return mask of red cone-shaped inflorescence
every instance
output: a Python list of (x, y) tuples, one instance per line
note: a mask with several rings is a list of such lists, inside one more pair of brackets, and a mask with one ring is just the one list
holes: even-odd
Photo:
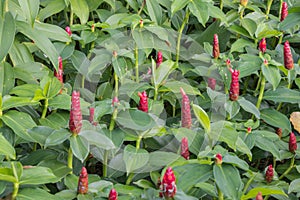
[(293, 56), (292, 55), (289, 43), (287, 40), (284, 44), (284, 65), (286, 69), (290, 70), (294, 68)]
[(214, 34), (213, 45), (213, 56), (215, 59), (219, 58), (220, 54), (219, 46), (218, 35), (216, 34)]
[(230, 90), (229, 94), (230, 100), (235, 101), (238, 99), (239, 95), (239, 72), (240, 74), (239, 70), (234, 70), (230, 68), (231, 75), (232, 79), (231, 81)]
[(263, 53), (267, 52), (266, 51), (266, 47), (267, 43), (266, 45), (266, 39), (264, 38), (263, 37), (259, 44), (259, 50)]
[(54, 72), (54, 76), (58, 78), (57, 79), (63, 84), (63, 66), (62, 59), (59, 55), (58, 60), (59, 66), (58, 70), (55, 70)]
[(161, 186), (162, 193), (165, 198), (173, 198), (175, 195), (177, 190), (176, 187), (176, 178), (171, 167), (168, 167), (165, 173), (162, 181)]
[(295, 134), (292, 132), (290, 133), (289, 142), (289, 151), (293, 153), (297, 150), (297, 142)]
[(111, 188), (109, 195), (108, 200), (117, 200), (118, 199), (118, 195), (116, 190), (113, 188), (112, 190)]
[(157, 55), (156, 64), (156, 68), (158, 68), (163, 61), (163, 56), (161, 51), (158, 51)]
[(68, 25), (65, 29), (65, 30), (70, 37), (72, 34), (72, 32), (69, 26)]
[(274, 171), (272, 165), (273, 164), (269, 165), (266, 171), (265, 178), (268, 183), (270, 183), (273, 179), (274, 175)]
[(90, 123), (94, 125), (95, 127), (97, 124), (98, 123), (94, 121), (94, 117), (95, 109), (94, 107), (90, 107), (89, 110), (89, 115), (90, 113), (89, 118)]
[(182, 127), (189, 128), (191, 128), (192, 122), (191, 117), (190, 102), (188, 97), (182, 88), (180, 88), (181, 93), (182, 97), (181, 114), (181, 119)]
[(282, 129), (281, 128), (277, 128), (276, 131), (276, 133), (280, 139), (282, 136)]
[(283, 2), (282, 5), (281, 10), (282, 8), (281, 15), (280, 21), (283, 21), (288, 15), (288, 4), (285, 2)]
[(263, 200), (262, 194), (263, 193), (259, 192), (258, 193), (255, 200)]
[(213, 90), (215, 90), (216, 83), (216, 79), (212, 78), (208, 78), (208, 87), (212, 89)]
[(138, 95), (140, 98), (138, 109), (144, 112), (148, 112), (148, 100), (146, 91), (141, 92), (143, 93), (138, 92)]
[(73, 91), (71, 101), (71, 107), (70, 114), (69, 127), (70, 131), (74, 134), (78, 134), (80, 131), (82, 127), (82, 116), (80, 104), (80, 92), (78, 91)]
[(88, 191), (88, 175), (87, 171), (85, 167), (82, 167), (81, 172), (79, 176), (77, 191), (78, 194), (86, 194)]
[(215, 162), (217, 165), (221, 165), (222, 163), (222, 155), (219, 153), (215, 155)]
[(248, 0), (240, 0), (240, 4), (244, 7), (246, 7), (248, 3)]
[(190, 153), (189, 152), (188, 140), (185, 136), (183, 139), (182, 137), (181, 144), (181, 156), (185, 158), (187, 160), (189, 160)]

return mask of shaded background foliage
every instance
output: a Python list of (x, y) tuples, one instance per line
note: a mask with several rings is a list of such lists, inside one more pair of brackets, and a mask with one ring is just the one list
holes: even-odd
[[(260, 192), (265, 198), (282, 199), (299, 199), (299, 150), (290, 153), (289, 144), (290, 132), (294, 132), (297, 139), (299, 128), (297, 114), (300, 102), (299, 49), (300, 3), (295, 0), (286, 1), (289, 9), (288, 16), (281, 22), (281, 0), (251, 0), (243, 7), (239, 1), (219, 0), (122, 0), (0, 0), (0, 110), (1, 136), (0, 192), (2, 198), (31, 199), (107, 199), (111, 188), (116, 189), (120, 199), (160, 199), (157, 184), (168, 166), (172, 166), (176, 179), (177, 191), (174, 199), (252, 199)], [(68, 123), (70, 118), (71, 94), (74, 89), (81, 92), (80, 106), (83, 115), (82, 128), (78, 135), (70, 132)], [(182, 105), (180, 87), (189, 96), (192, 113), (191, 127), (181, 127)], [(230, 68), (239, 70), (239, 96), (236, 102), (228, 99), (231, 79)], [(77, 194), (78, 177), (83, 165), (87, 167), (89, 175), (88, 194)], [(283, 45), (288, 40), (290, 44), (295, 68), (289, 70), (284, 67)], [(148, 95), (149, 113), (138, 111), (139, 99), (138, 92), (144, 91)], [(180, 155), (181, 138), (187, 138), (191, 158), (187, 160)], [(59, 55), (63, 60), (64, 86), (53, 74), (59, 68)], [(213, 38), (215, 33), (219, 38), (220, 56), (213, 59)], [(157, 68), (155, 61), (158, 50), (162, 52), (164, 61)], [(273, 169), (272, 181), (266, 181), (266, 171), (272, 163)], [(258, 44), (265, 37), (267, 48), (265, 53), (259, 51)], [(216, 80), (215, 90), (208, 87), (208, 78)], [(95, 108), (94, 121), (89, 120), (89, 107)], [(222, 164), (214, 162), (216, 153), (222, 155)], [(65, 29), (68, 25), (72, 30), (71, 36)], [(292, 126), (289, 119), (292, 113), (294, 117)]]

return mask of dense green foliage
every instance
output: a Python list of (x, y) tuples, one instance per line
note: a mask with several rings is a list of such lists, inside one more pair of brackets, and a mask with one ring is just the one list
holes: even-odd
[[(300, 2), (296, 0), (286, 0), (289, 10), (287, 18), (281, 20), (283, 0), (249, 0), (246, 6), (242, 6), (239, 0), (0, 0), (0, 198), (25, 199), (107, 199), (112, 187), (118, 192), (118, 199), (160, 199), (158, 182), (162, 180), (167, 167), (172, 167), (176, 178), (177, 191), (174, 199), (182, 200), (207, 199), (254, 199), (259, 191), (267, 199), (298, 199), (300, 195), (300, 151), (295, 148), (295, 138), (289, 139), (292, 131), (299, 139), (300, 71)], [(80, 105), (83, 117), (80, 133), (70, 132), (69, 125), (71, 103), (77, 115), (80, 110), (71, 98), (73, 91), (80, 91)], [(88, 169), (88, 194), (77, 194), (79, 173), (84, 165)], [(181, 140), (187, 138), (190, 155), (188, 161), (181, 155)], [(148, 112), (142, 112), (139, 101), (139, 96), (148, 95)], [(62, 57), (64, 85), (59, 81), (54, 72), (59, 70), (59, 57)], [(284, 54), (290, 55), (289, 60), (294, 62), (294, 67), (288, 70), (284, 64)], [(158, 51), (162, 52), (163, 61), (158, 68), (156, 59)], [(215, 48), (214, 34), (218, 34), (220, 55)], [(258, 48), (262, 38), (266, 39), (266, 51)], [(289, 41), (291, 53), (284, 52), (285, 41)], [(89, 119), (89, 108), (95, 108), (94, 119)], [(192, 114), (192, 120), (187, 119), (189, 104)], [(68, 34), (65, 27), (70, 27), (73, 34)], [(212, 80), (216, 82), (215, 88), (210, 86)]]

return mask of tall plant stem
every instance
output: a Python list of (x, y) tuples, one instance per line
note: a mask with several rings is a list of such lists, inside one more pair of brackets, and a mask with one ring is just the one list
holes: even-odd
[(244, 188), (243, 193), (244, 195), (247, 191), (247, 190), (252, 182), (256, 176), (255, 175), (251, 177), (247, 182)]
[(190, 13), (189, 10), (187, 10), (185, 16), (185, 17), (179, 30), (178, 31), (177, 45), (176, 48), (176, 59), (175, 64), (176, 62), (176, 67), (178, 67), (179, 57), (180, 59), (180, 48), (182, 35), (184, 28), (188, 21)]
[(48, 99), (46, 98), (44, 102), (44, 108), (43, 109), (41, 118), (45, 118), (47, 113), (48, 107), (49, 106), (48, 103)]
[(269, 15), (272, 3), (273, 3), (273, 0), (268, 0), (267, 5), (266, 15), (266, 19), (270, 18), (269, 17), (268, 15)]
[(220, 9), (223, 10), (223, 0), (220, 0)]
[(140, 15), (142, 11), (145, 6), (146, 2), (146, 0), (144, 0), (142, 3), (142, 4), (139, 11), (138, 10), (138, 15)]
[(281, 18), (282, 10), (282, 6), (283, 0), (280, 0), (279, 9), (279, 17), (278, 15), (280, 21)]
[(218, 195), (218, 200), (223, 200), (224, 198), (224, 196), (219, 187), (217, 187)]
[(118, 93), (119, 81), (118, 77), (116, 73), (114, 73), (114, 77), (115, 89), (115, 96), (118, 96)]
[(139, 59), (138, 61), (139, 57), (138, 48), (136, 44), (135, 51), (135, 68), (136, 82), (139, 83)]
[(73, 172), (73, 153), (71, 147), (70, 147), (68, 151), (68, 157), (67, 164), (68, 166), (71, 170), (70, 174), (74, 173)]
[(13, 186), (12, 200), (15, 200), (17, 196), (19, 189), (19, 183), (17, 182), (18, 183), (14, 183)]
[(72, 7), (71, 5), (70, 12), (70, 18), (69, 16), (70, 19), (69, 24), (70, 28), (73, 24), (73, 16), (74, 18), (73, 14), (74, 16)]
[(108, 158), (108, 152), (109, 154), (108, 150), (104, 150), (103, 161), (103, 167), (102, 171), (103, 173), (103, 177), (107, 177), (107, 172)]
[(265, 86), (265, 78), (263, 74), (261, 72), (261, 77), (262, 75), (260, 85), (260, 90), (258, 100), (256, 106), (259, 110), (261, 104), (264, 92)]

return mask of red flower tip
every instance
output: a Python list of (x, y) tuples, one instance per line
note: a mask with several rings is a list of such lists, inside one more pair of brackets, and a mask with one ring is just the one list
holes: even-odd
[(189, 156), (190, 156), (189, 150), (188, 141), (186, 137), (184, 137), (183, 139), (182, 137), (181, 144), (181, 156), (185, 158), (187, 160), (189, 160)]
[(293, 56), (292, 55), (289, 43), (287, 40), (284, 44), (284, 65), (286, 69), (290, 70), (294, 68)]
[(182, 127), (189, 128), (191, 128), (192, 123), (191, 116), (190, 104), (189, 97), (188, 97), (183, 89), (184, 88), (180, 88), (180, 90), (182, 97), (181, 115), (181, 119)]
[(235, 101), (238, 99), (239, 95), (239, 72), (240, 74), (239, 70), (233, 70), (231, 67), (230, 70), (232, 77), (230, 88), (230, 92), (229, 94), (230, 100)]
[(216, 34), (214, 34), (213, 45), (213, 56), (215, 59), (219, 58), (220, 54), (219, 46), (218, 35)]
[(295, 134), (292, 132), (290, 133), (289, 142), (289, 151), (293, 153), (297, 150), (297, 142)]
[(143, 28), (144, 24), (143, 23), (143, 19), (141, 19), (139, 20), (140, 28)]
[(270, 164), (267, 169), (266, 172), (265, 177), (267, 182), (269, 183), (273, 180), (274, 174), (274, 170), (272, 166), (272, 164)]
[(85, 167), (82, 167), (81, 172), (79, 176), (77, 191), (78, 194), (86, 194), (88, 191), (88, 175), (87, 171)]
[(263, 200), (262, 193), (260, 192), (259, 191), (256, 197), (256, 200)]
[(231, 63), (230, 59), (227, 59), (226, 62), (227, 67), (230, 67)]
[(217, 165), (221, 165), (222, 163), (222, 155), (219, 153), (215, 155), (215, 162)]
[(240, 0), (240, 4), (244, 7), (246, 7), (248, 3), (248, 0)]
[(69, 127), (72, 133), (74, 134), (78, 134), (80, 131), (82, 127), (82, 116), (80, 104), (80, 92), (78, 91), (73, 91), (71, 101), (71, 107), (70, 114)]
[(253, 128), (249, 127), (247, 129), (247, 133), (251, 133), (252, 129)]
[(90, 123), (94, 125), (95, 127), (97, 124), (98, 123), (94, 121), (94, 117), (95, 109), (94, 107), (90, 107), (89, 110), (89, 115), (90, 113), (89, 118)]
[(216, 83), (216, 79), (212, 78), (208, 78), (208, 87), (212, 89), (213, 90), (215, 90)]
[(266, 44), (267, 46), (266, 41), (266, 39), (264, 38), (263, 37), (259, 44), (259, 50), (263, 53), (265, 53), (266, 49)]
[(140, 98), (138, 109), (144, 112), (148, 112), (148, 100), (146, 91), (141, 92), (143, 93), (138, 92), (138, 95)]
[(277, 128), (276, 131), (276, 133), (279, 137), (280, 139), (282, 136), (282, 129), (281, 128)]
[(112, 106), (116, 106), (119, 102), (119, 100), (117, 96), (115, 96), (112, 100)]
[(282, 3), (282, 8), (280, 21), (283, 21), (288, 15), (288, 4), (285, 2)]
[(157, 55), (156, 64), (156, 68), (158, 68), (163, 61), (163, 56), (161, 51), (158, 51)]
[(176, 178), (171, 167), (168, 167), (165, 173), (161, 184), (161, 188), (163, 196), (167, 198), (173, 198), (175, 195), (177, 190), (176, 187)]
[(69, 26), (65, 27), (65, 30), (70, 37), (72, 34), (72, 32)]
[(117, 200), (118, 199), (118, 195), (116, 190), (113, 188), (112, 190), (111, 188), (109, 195), (108, 200)]
[[(54, 75), (62, 84), (63, 86), (63, 65), (61, 56), (59, 56), (58, 59), (59, 66), (58, 70), (56, 70), (54, 71)], [(62, 89), (61, 88), (60, 93), (62, 93)]]

